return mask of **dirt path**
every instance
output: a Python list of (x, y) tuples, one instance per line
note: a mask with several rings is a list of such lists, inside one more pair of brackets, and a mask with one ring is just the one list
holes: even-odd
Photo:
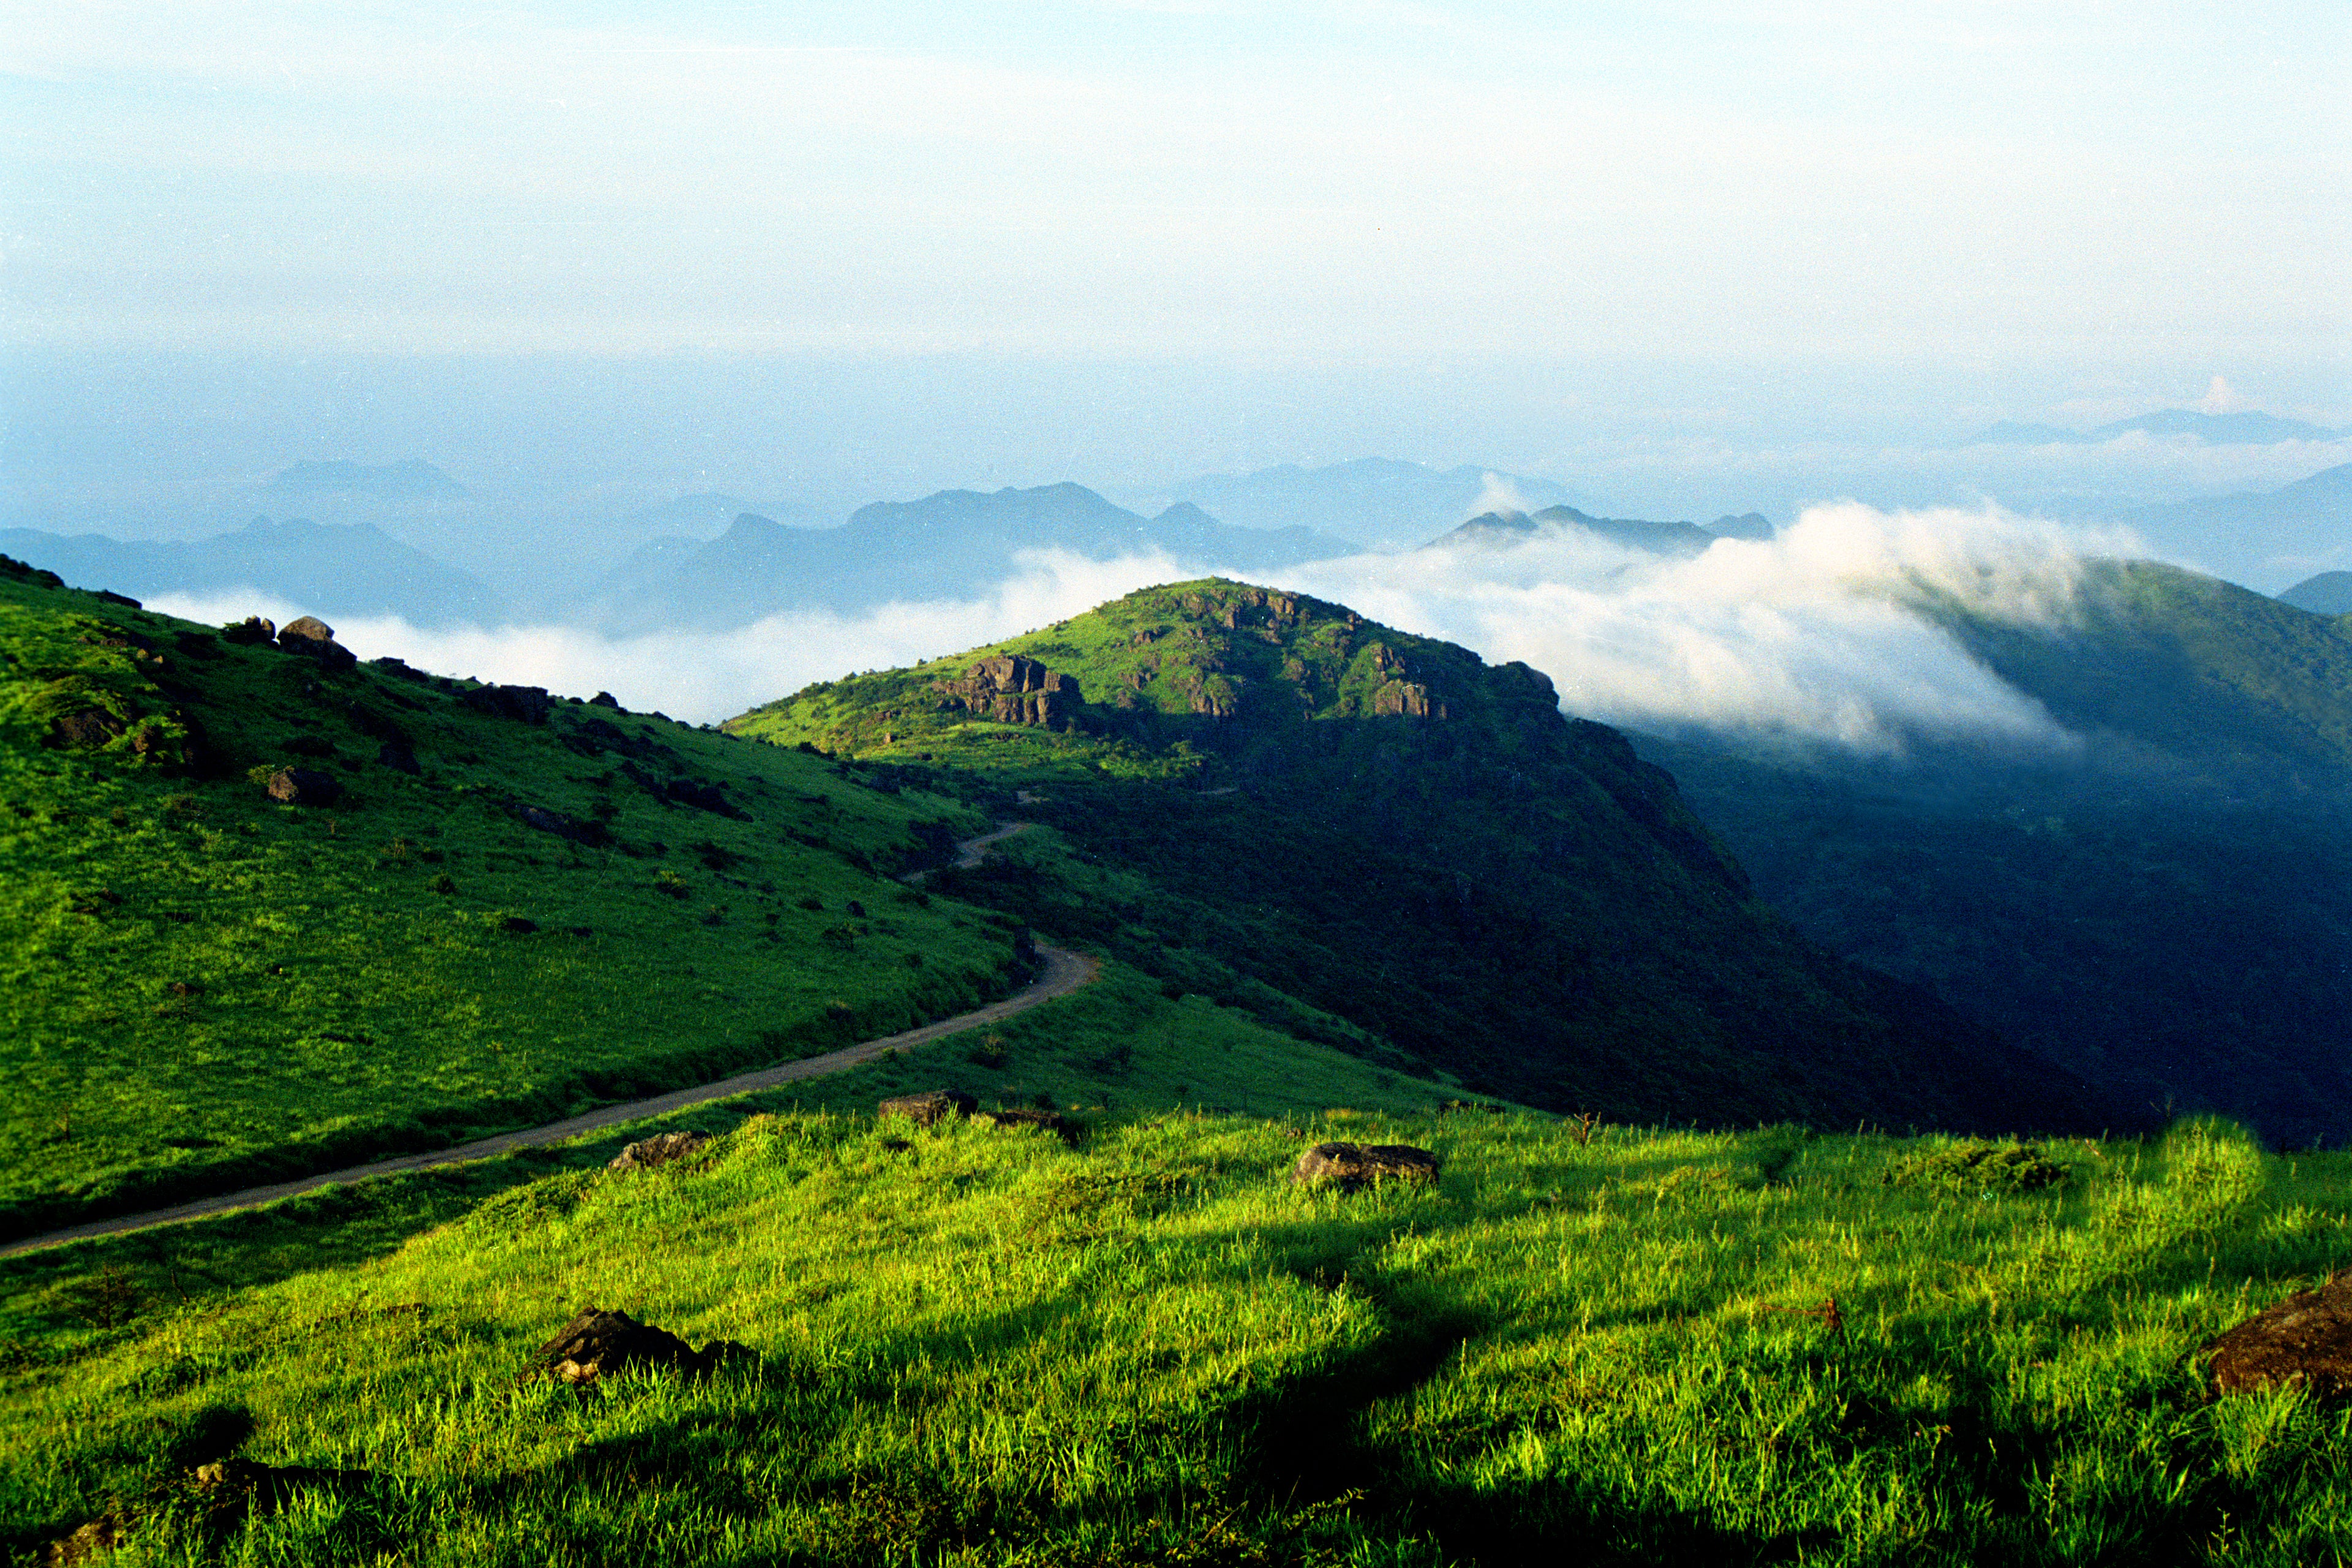
[[(920, 1027), (814, 1057), (632, 1102), (614, 1105), (550, 1124), (490, 1137), (448, 1149), (394, 1158), (161, 1209), (71, 1226), (0, 1246), (1, 1258), (92, 1237), (120, 1233), (249, 1207), (331, 1185), (500, 1155), (519, 1149), (548, 1145), (615, 1124), (835, 1072), (980, 1026), (997, 1022), (1079, 989), (1096, 978), (1097, 963), (1087, 956), (1040, 942), (1035, 947), (1045, 969), (1028, 984), (1003, 1000)], [(977, 838), (959, 842), (959, 866), (977, 866), (985, 856), (987, 847), (1022, 830), (1027, 824), (1014, 824)]]

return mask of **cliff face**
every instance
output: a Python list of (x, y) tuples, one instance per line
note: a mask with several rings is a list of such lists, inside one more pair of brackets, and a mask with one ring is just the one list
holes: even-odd
[(930, 683), (943, 709), (1003, 723), (1040, 726), (1066, 726), (1084, 704), (1080, 685), (1072, 676), (1052, 670), (1037, 661), (1016, 656), (999, 656), (980, 659), (956, 679), (939, 679)]

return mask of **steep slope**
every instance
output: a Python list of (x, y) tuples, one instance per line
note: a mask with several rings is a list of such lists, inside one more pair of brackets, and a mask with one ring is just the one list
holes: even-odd
[(1160, 552), (1194, 565), (1258, 569), (1346, 554), (1349, 545), (1302, 528), (1262, 530), (1229, 527), (1190, 505), (1178, 504), (1150, 520), (1118, 507), (1084, 487), (1067, 483), (1024, 489), (942, 491), (918, 501), (876, 503), (861, 509), (838, 529), (789, 529), (760, 515), (740, 515), (722, 536), (642, 581), (609, 583), (595, 617), (611, 630), (628, 632), (686, 626), (704, 627), (742, 625), (790, 608), (858, 610), (895, 601), (967, 597), (1013, 573), (1021, 552), (1059, 550), (1098, 560)]
[(474, 687), (288, 637), (273, 646), (245, 627), (218, 632), (77, 592), (9, 561), (0, 574), (0, 1124), (12, 1146), (42, 1152), (0, 1172), (0, 1235), (396, 1151), (438, 1147), (640, 1092), (690, 1084), (954, 1014), (1006, 991), (1021, 975), (1010, 924), (893, 882), (892, 868), (935, 860), (955, 827), (981, 826), (958, 805), (809, 757), (524, 689)]
[(331, 524), (258, 518), (241, 530), (197, 542), (120, 541), (98, 533), (66, 537), (28, 530), (0, 531), (0, 550), (74, 583), (101, 584), (135, 597), (246, 588), (261, 590), (324, 616), (400, 616), (418, 625), (496, 623), (503, 612), (497, 595), (478, 580), (388, 536), (372, 523)]
[(729, 722), (735, 733), (929, 767), (1055, 829), (988, 868), (941, 884), (1058, 931), (1086, 935), (1137, 964), (1278, 1017), (1305, 1006), (1348, 1022), (1351, 1047), (1453, 1072), (1483, 1091), (1628, 1119), (1965, 1124), (2059, 1122), (2079, 1114), (2062, 1076), (1972, 1028), (1921, 994), (1837, 962), (1798, 938), (1749, 895), (1744, 876), (1681, 802), (1669, 775), (1640, 763), (1615, 731), (1562, 717), (1549, 680), (1521, 664), (1488, 668), (1468, 650), (1381, 627), (1336, 605), (1213, 579), (1141, 592), (1031, 636), (924, 666), (814, 687)]
[(1957, 747), (1924, 747), (1900, 762), (1767, 752), (1698, 735), (1639, 741), (1643, 753), (1674, 769), (1700, 814), (1729, 841), (1768, 900), (1834, 949), (1920, 984), (2093, 1080), (2127, 1104), (2227, 1111), (2288, 1145), (2352, 1138), (2352, 981), (2342, 956), (2352, 935), (2352, 637), (2345, 626), (2207, 577), (2149, 563), (2105, 563), (2087, 575), (2078, 624), (2059, 632), (1992, 625), (1945, 607), (1946, 622), (1978, 658), (2084, 739), (2076, 757), (2036, 763)]

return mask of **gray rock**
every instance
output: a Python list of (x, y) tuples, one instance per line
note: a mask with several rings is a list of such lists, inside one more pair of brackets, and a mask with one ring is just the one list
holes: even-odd
[(691, 1131), (678, 1131), (629, 1143), (610, 1163), (608, 1168), (615, 1170), (649, 1169), (674, 1162), (702, 1148), (711, 1141), (706, 1133)]
[(1369, 1184), (1386, 1179), (1433, 1182), (1439, 1173), (1440, 1161), (1433, 1152), (1408, 1145), (1360, 1145), (1345, 1142), (1319, 1143), (1302, 1153), (1288, 1177), (1293, 1184), (1337, 1183), (1343, 1191), (1353, 1191)]
[(341, 669), (355, 667), (357, 657), (334, 640), (332, 628), (316, 617), (305, 616), (280, 628), (278, 634), (278, 645), (282, 650), (316, 658), (327, 668)]
[(919, 1126), (928, 1127), (952, 1115), (971, 1116), (976, 1110), (978, 1102), (973, 1096), (952, 1090), (934, 1090), (883, 1100), (877, 1107), (877, 1114), (886, 1117), (894, 1115), (908, 1117)]

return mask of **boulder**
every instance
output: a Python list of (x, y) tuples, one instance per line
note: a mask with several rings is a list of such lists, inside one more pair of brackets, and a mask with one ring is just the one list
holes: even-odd
[(626, 711), (613, 695), (608, 691), (600, 691), (589, 700), (589, 704), (620, 711)]
[(545, 724), (553, 702), (545, 688), (504, 685), (490, 685), (464, 692), (459, 699), (467, 707), (488, 716), (536, 725)]
[[(677, 1131), (631, 1142), (609, 1163), (608, 1168), (615, 1170), (649, 1169), (674, 1162), (700, 1149), (712, 1141), (708, 1134), (693, 1131)], [(514, 923), (509, 921), (509, 930)]]
[(47, 744), (58, 749), (79, 750), (101, 746), (123, 734), (127, 728), (125, 721), (102, 708), (90, 707), (52, 719)]
[(316, 658), (326, 668), (338, 669), (353, 668), (357, 662), (356, 656), (334, 640), (332, 628), (316, 617), (304, 616), (278, 630), (277, 641), (281, 650)]
[(1288, 1178), (1294, 1184), (1305, 1184), (1328, 1181), (1337, 1183), (1343, 1191), (1351, 1191), (1381, 1179), (1435, 1181), (1441, 1165), (1436, 1154), (1408, 1145), (1360, 1145), (1345, 1142), (1328, 1142), (1316, 1145), (1300, 1155)]
[(2319, 1400), (2334, 1400), (2352, 1393), (2352, 1269), (2336, 1274), (2317, 1289), (2296, 1293), (2200, 1346), (2197, 1353), (2209, 1356), (2209, 1369), (2217, 1393), (2230, 1394), (2283, 1386), (2301, 1386)]
[(307, 806), (326, 806), (333, 805), (341, 795), (344, 787), (340, 782), (325, 773), (301, 768), (279, 769), (270, 776), (267, 787), (270, 798), (286, 803)]
[(275, 623), (265, 617), (252, 616), (240, 622), (225, 625), (220, 633), (222, 639), (233, 645), (254, 646), (274, 642), (277, 635)]
[(701, 1376), (725, 1361), (752, 1353), (734, 1342), (712, 1341), (698, 1352), (677, 1335), (636, 1321), (622, 1311), (604, 1311), (591, 1306), (575, 1316), (535, 1353), (530, 1370), (574, 1384), (589, 1384), (615, 1373), (632, 1369), (675, 1368), (690, 1376)]
[(976, 1110), (978, 1102), (974, 1097), (959, 1091), (942, 1089), (906, 1095), (882, 1100), (877, 1107), (877, 1114), (885, 1117), (896, 1115), (908, 1118), (919, 1126), (928, 1127), (953, 1115), (970, 1116)]

